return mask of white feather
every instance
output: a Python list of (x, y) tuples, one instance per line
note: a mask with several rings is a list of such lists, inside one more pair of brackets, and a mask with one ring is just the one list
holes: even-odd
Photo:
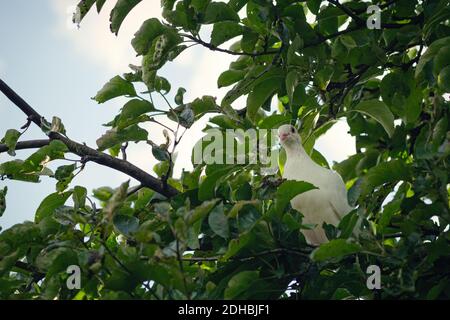
[(284, 166), (283, 178), (290, 180), (305, 181), (310, 183), (319, 188), (304, 193), (297, 196), (291, 200), (291, 206), (295, 209), (302, 213), (304, 217), (303, 224), (316, 224), (315, 228), (311, 230), (301, 230), (309, 244), (316, 245), (327, 242), (328, 240), (322, 227), (323, 222), (337, 226), (342, 218), (353, 209), (348, 203), (346, 187), (342, 179), (338, 173), (320, 166), (313, 161), (306, 152), (301, 144), (300, 137), (294, 127), (289, 125), (284, 125), (279, 128), (278, 132), (281, 143), (286, 150), (287, 160)]

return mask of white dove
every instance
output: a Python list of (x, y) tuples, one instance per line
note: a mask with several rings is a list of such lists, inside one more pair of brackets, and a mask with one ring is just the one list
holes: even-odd
[(337, 226), (342, 218), (353, 209), (348, 203), (346, 187), (340, 175), (315, 163), (306, 152), (301, 143), (301, 139), (295, 127), (291, 125), (281, 125), (278, 130), (278, 134), (280, 141), (286, 152), (287, 160), (284, 166), (283, 178), (290, 180), (305, 181), (310, 183), (317, 187), (318, 189), (308, 191), (295, 197), (291, 201), (291, 206), (303, 214), (303, 224), (316, 224), (315, 228), (311, 230), (301, 230), (307, 242), (312, 245), (319, 245), (328, 241), (325, 233), (322, 227), (323, 222)]

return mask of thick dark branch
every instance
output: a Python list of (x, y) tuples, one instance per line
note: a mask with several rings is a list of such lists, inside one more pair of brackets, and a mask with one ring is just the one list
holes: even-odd
[[(43, 139), (41, 140), (36, 140), (22, 141), (17, 143), (15, 147), (15, 151), (16, 150), (33, 149), (40, 148), (49, 144), (51, 140), (47, 139)], [(0, 144), (0, 153), (6, 152), (8, 151), (8, 147), (4, 144)]]
[[(179, 193), (177, 190), (169, 185), (165, 186), (163, 185), (162, 181), (152, 176), (129, 162), (115, 158), (109, 155), (91, 148), (85, 145), (76, 142), (56, 132), (51, 132), (49, 135), (50, 140), (60, 140), (66, 145), (70, 152), (75, 154), (81, 157), (87, 161), (92, 161), (101, 165), (112, 168), (138, 180), (143, 185), (167, 197), (171, 197)], [(4, 93), (15, 105), (27, 115), (30, 120), (40, 127), (45, 119), (37, 112), (4, 82), (0, 78), (0, 91)]]
[[(30, 264), (20, 261), (16, 261), (14, 266), (16, 267), (14, 268), (20, 269), (26, 272), (31, 273), (33, 278), (33, 282), (37, 283), (45, 277), (45, 273), (40, 272), (36, 267)], [(27, 287), (30, 287), (32, 283), (29, 283), (31, 284)]]

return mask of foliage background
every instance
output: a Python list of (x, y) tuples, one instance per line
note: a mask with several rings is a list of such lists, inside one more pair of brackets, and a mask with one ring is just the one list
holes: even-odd
[[(14, 226), (0, 235), (0, 269), (3, 298), (147, 298), (162, 299), (185, 298), (301, 298), (305, 299), (382, 298), (448, 298), (448, 263), (448, 103), (443, 96), (449, 89), (449, 56), (448, 1), (401, 1), (377, 2), (383, 10), (381, 30), (367, 30), (366, 2), (305, 1), (233, 1), (227, 2), (191, 1), (162, 1), (165, 25), (155, 19), (146, 21), (131, 42), (137, 53), (143, 56), (142, 67), (133, 67), (134, 72), (114, 78), (94, 97), (100, 104), (118, 96), (128, 96), (129, 100), (116, 118), (107, 125), (112, 128), (97, 141), (98, 149), (120, 158), (121, 144), (130, 141), (147, 141), (159, 163), (154, 169), (160, 180), (139, 176), (147, 187), (137, 191), (125, 183), (117, 189), (101, 188), (92, 193), (103, 204), (97, 209), (83, 186), (67, 187), (84, 162), (110, 159), (71, 143), (58, 118), (48, 123), (33, 117), (52, 141), (24, 161), (10, 161), (0, 165), (0, 174), (6, 178), (37, 182), (40, 175), (52, 175), (58, 180), (56, 193), (48, 196), (37, 210), (35, 221)], [(178, 179), (171, 178), (173, 150), (184, 128), (189, 127), (204, 113), (220, 113), (209, 121), (219, 128), (265, 128), (300, 119), (305, 147), (319, 164), (327, 165), (320, 153), (313, 149), (315, 140), (332, 126), (337, 118), (345, 117), (356, 140), (357, 153), (334, 167), (343, 177), (349, 188), (349, 200), (358, 207), (338, 227), (326, 226), (331, 243), (315, 248), (307, 246), (301, 234), (301, 215), (288, 207), (289, 199), (311, 187), (305, 183), (282, 182), (276, 177), (261, 177), (258, 166), (216, 165), (198, 166)], [(189, 102), (183, 100), (184, 90), (176, 88), (177, 95), (164, 111), (136, 91), (132, 83), (143, 82), (152, 95), (166, 96), (170, 82), (159, 76), (157, 70), (191, 44), (199, 44), (216, 51), (224, 41), (236, 36), (242, 39), (225, 50), (238, 58), (218, 80), (220, 86), (235, 85), (221, 102), (206, 95)], [(176, 143), (156, 145), (139, 125), (143, 121), (156, 123), (154, 118), (160, 112), (180, 124), (171, 139)], [(80, 265), (83, 271), (82, 290), (75, 292), (65, 288), (66, 268), (72, 264)], [(139, 1), (119, 1), (111, 13), (112, 31), (117, 33), (123, 19)], [(382, 267), (382, 291), (367, 290), (365, 269), (371, 263)], [(48, 160), (61, 159), (69, 150), (83, 159), (50, 172), (44, 167)], [(3, 148), (13, 155), (20, 132), (12, 128), (5, 135)], [(359, 239), (348, 239), (358, 216), (364, 219), (364, 231)], [(198, 38), (198, 29), (205, 24), (213, 24), (211, 43)], [(82, 13), (100, 8), (105, 1), (82, 1)], [(232, 109), (233, 100), (248, 94), (245, 110)], [(273, 94), (279, 98), (275, 114), (271, 114), (270, 101)], [(307, 23), (305, 14), (308, 10), (315, 15), (317, 23)], [(245, 5), (244, 14), (237, 14)], [(4, 205), (4, 191), (0, 198)]]

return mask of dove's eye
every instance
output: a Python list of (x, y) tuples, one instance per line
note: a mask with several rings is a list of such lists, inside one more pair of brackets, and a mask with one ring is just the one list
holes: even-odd
[(295, 133), (295, 129), (292, 125), (291, 127), (291, 132), (294, 133)]

